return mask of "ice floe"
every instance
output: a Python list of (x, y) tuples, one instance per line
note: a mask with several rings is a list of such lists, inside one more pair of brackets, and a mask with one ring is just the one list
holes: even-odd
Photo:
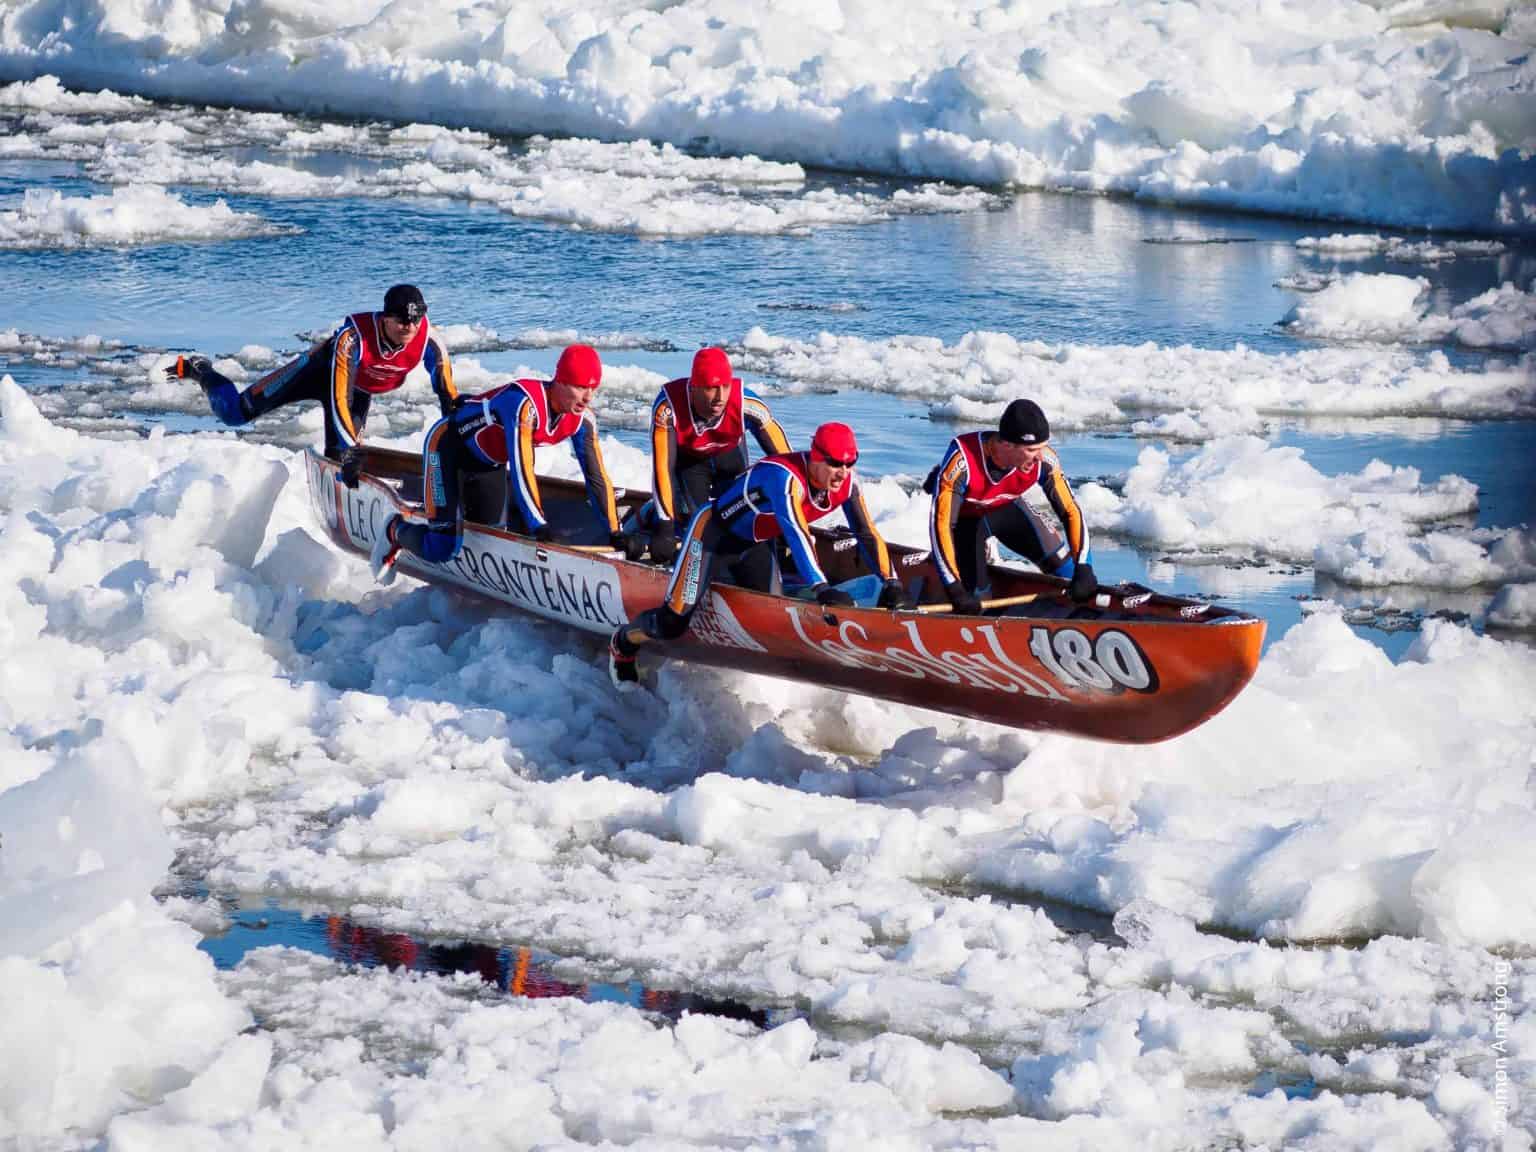
[(1536, 583), (1515, 583), (1507, 585), (1500, 590), (1489, 610), (1488, 619), (1490, 624), (1501, 627), (1528, 629), (1536, 628)]
[(0, 248), (75, 248), (108, 245), (132, 245), (167, 242), (224, 240), (297, 233), (298, 228), (270, 223), (256, 214), (232, 210), (222, 199), (208, 205), (189, 204), (174, 194), (153, 185), (130, 185), (103, 196), (73, 197), (49, 190), (27, 189), (18, 208), (0, 210)]
[(1082, 485), (1078, 494), (1091, 523), (1175, 550), (1235, 549), (1283, 559), (1308, 561), (1319, 543), (1351, 538), (1380, 526), (1384, 533), (1402, 540), (1414, 526), (1476, 512), (1477, 486), (1453, 474), (1430, 484), (1422, 484), (1418, 470), (1374, 461), (1356, 474), (1325, 476), (1314, 468), (1297, 447), (1274, 447), (1252, 436), (1220, 439), (1177, 461), (1158, 447), (1145, 447), (1118, 494), (1099, 484)]
[(1536, 372), (1528, 356), (1513, 364), (1497, 362), (1474, 368), (1455, 367), (1442, 355), (1398, 349), (1330, 347), (1274, 356), (1240, 346), (1229, 351), (1185, 346), (1048, 344), (998, 332), (972, 331), (950, 344), (932, 337), (904, 336), (874, 339), (823, 332), (812, 341), (781, 337), (754, 326), (739, 346), (740, 366), (807, 389), (851, 386), (931, 401), (934, 413), (979, 422), (993, 422), (1010, 399), (1027, 396), (1044, 406), (1054, 425), (1068, 429), (1140, 424), (1136, 430), (1159, 436), (1158, 413), (1188, 415), (1167, 430), (1184, 440), (1256, 428), (1261, 416), (1372, 416), (1395, 415), (1515, 416), (1536, 413)]
[(1336, 233), (1325, 237), (1305, 237), (1297, 240), (1294, 245), (1300, 251), (1337, 261), (1350, 261), (1381, 257), (1398, 262), (1437, 263), (1464, 257), (1481, 258), (1497, 256), (1508, 250), (1503, 242), (1486, 240), (1435, 240), (1417, 241), (1398, 236), (1383, 236), (1379, 234), (1350, 234)]
[(1433, 311), (1427, 279), (1389, 274), (1352, 273), (1324, 285), (1294, 307), (1283, 322), (1299, 335), (1338, 340), (1365, 340), (1418, 343), (1451, 342), (1478, 349), (1526, 350), (1536, 347), (1536, 283), (1528, 291), (1506, 282), (1444, 312)]

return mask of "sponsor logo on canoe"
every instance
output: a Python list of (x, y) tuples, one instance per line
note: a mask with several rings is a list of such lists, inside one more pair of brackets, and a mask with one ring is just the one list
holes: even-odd
[(1210, 605), (1207, 603), (1200, 603), (1186, 606), (1181, 608), (1179, 612), (1180, 617), (1188, 619), (1196, 618), (1202, 615), (1209, 610)]
[(763, 652), (767, 650), (751, 636), (736, 618), (724, 598), (712, 591), (699, 606), (691, 620), (690, 636), (704, 644), (753, 652)]
[(607, 632), (626, 622), (618, 574), (609, 565), (595, 560), (472, 533), (467, 535), (461, 552), (450, 562), (435, 567), (459, 582), (545, 617), (578, 626), (593, 632)]
[[(431, 565), (417, 557), (402, 552), (401, 563), (406, 570), (433, 568), (457, 584), (485, 593), (534, 613), (603, 634), (626, 622), (618, 574), (609, 565), (584, 557), (469, 532), (458, 555), (446, 564)], [(339, 504), (326, 511), (325, 500), (317, 495), (315, 508), (333, 532), (367, 552), (396, 509), (376, 488), (366, 483), (353, 490), (319, 476), (314, 491), (339, 494)], [(310, 467), (323, 471), (325, 466), (311, 459)]]
[(1157, 677), (1150, 663), (1132, 638), (1126, 633), (1117, 629), (1105, 629), (1092, 639), (1078, 629), (1068, 627), (1052, 629), (1036, 626), (1030, 631), (1030, 650), (1058, 682), (1068, 687), (1114, 693), (1126, 690), (1152, 694), (1157, 688)]
[(333, 534), (337, 532), (339, 524), (339, 513), (334, 491), (336, 487), (323, 460), (312, 454), (306, 454), (306, 463), (309, 474), (308, 479), (312, 508), (320, 522)]
[(1122, 606), (1126, 608), (1131, 608), (1138, 607), (1149, 602), (1154, 594), (1150, 592), (1145, 592), (1124, 597), (1122, 600)]
[(785, 606), (797, 637), (809, 648), (847, 667), (892, 674), (905, 678), (966, 685), (987, 690), (1063, 701), (1067, 698), (1039, 674), (1021, 666), (1002, 649), (994, 625), (961, 628), (960, 635), (968, 651), (932, 650), (924, 637), (916, 620), (903, 620), (900, 627), (906, 634), (906, 644), (872, 647), (865, 629), (855, 619), (844, 619), (837, 628), (837, 640), (813, 640), (806, 634), (801, 620), (802, 608)]
[(328, 524), (367, 553), (376, 539), (395, 510), (377, 489), (364, 483), (355, 489), (350, 489), (336, 482), (326, 489), (336, 491), (340, 498), (338, 523), (338, 509), (332, 509)]
[(1130, 635), (1110, 628), (1092, 639), (1076, 629), (1032, 628), (1030, 650), (1040, 669), (1027, 668), (1005, 650), (994, 624), (961, 627), (957, 633), (964, 648), (934, 647), (916, 620), (902, 620), (905, 643), (879, 646), (870, 643), (867, 631), (854, 619), (845, 619), (837, 626), (837, 639), (813, 640), (805, 631), (798, 607), (785, 607), (796, 635), (808, 648), (846, 667), (916, 679), (966, 685), (990, 691), (1066, 701), (1058, 686), (1078, 692), (1156, 692), (1157, 675)]
[[(458, 555), (446, 564), (431, 565), (417, 557), (402, 552), (401, 563), (406, 570), (433, 568), (457, 584), (485, 593), (534, 613), (603, 634), (626, 622), (618, 574), (609, 566), (596, 560), (469, 532)], [(336, 535), (350, 540), (358, 549), (368, 551), (396, 508), (369, 483), (350, 490), (317, 474), (315, 509)], [(337, 493), (339, 504), (328, 508), (320, 493)], [(310, 466), (323, 473), (325, 466), (311, 459)]]

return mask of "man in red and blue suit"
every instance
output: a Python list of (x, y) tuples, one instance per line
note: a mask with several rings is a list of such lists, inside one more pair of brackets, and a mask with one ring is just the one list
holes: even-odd
[(616, 548), (627, 550), (637, 543), (620, 530), (614, 488), (604, 466), (591, 400), (602, 379), (599, 354), (589, 345), (575, 344), (562, 351), (552, 382), (522, 378), (480, 394), (462, 397), (454, 410), (428, 429), (423, 451), (425, 524), (393, 516), (374, 542), (371, 560), (375, 576), (384, 585), (393, 581), (397, 556), (402, 549), (433, 563), (444, 563), (456, 556), (462, 544), (464, 481), (473, 476), (505, 468), (507, 480), (504, 525), (539, 541), (554, 541), (555, 535), (544, 514), (534, 460), (536, 448), (570, 441), (585, 479), (589, 503), (603, 531)]
[[(1098, 587), (1091, 563), (1091, 542), (1085, 521), (1050, 442), (1049, 422), (1039, 406), (1026, 398), (1010, 402), (1000, 420), (998, 430), (967, 433), (951, 440), (939, 465), (930, 472), (924, 487), (933, 497), (930, 519), (931, 556), (956, 613), (977, 614), (982, 610), (975, 590), (985, 571), (985, 544), (993, 536), (1046, 571), (1070, 580), (1070, 595), (1079, 603), (1092, 599)], [(1038, 488), (1060, 521), (1065, 535), (1056, 532), (1029, 503), (1025, 495)]]
[(239, 427), (281, 406), (303, 401), (321, 402), (325, 416), (324, 449), (326, 456), (343, 462), (343, 479), (355, 487), (362, 459), (358, 451), (372, 396), (396, 391), (419, 364), (425, 368), (444, 416), (451, 412), (458, 396), (447, 351), (428, 324), (426, 301), (417, 287), (399, 283), (386, 292), (382, 311), (351, 314), (327, 340), (257, 381), (243, 392), (203, 356), (181, 356), (166, 371), (168, 378), (192, 378), (203, 388), (213, 412), (226, 426)]
[(614, 632), (610, 644), (610, 673), (619, 685), (637, 682), (636, 654), (640, 646), (654, 640), (673, 640), (684, 634), (699, 603), (711, 584), (717, 557), (730, 559), (737, 584), (765, 592), (771, 587), (776, 543), (786, 546), (795, 572), (784, 580), (826, 606), (852, 606), (853, 597), (829, 583), (818, 560), (810, 524), (841, 508), (870, 566), (884, 581), (878, 606), (905, 609), (913, 605), (895, 575), (887, 547), (872, 522), (853, 471), (859, 452), (853, 430), (843, 423), (827, 423), (816, 429), (810, 451), (771, 455), (754, 464), (693, 516), (683, 536), (665, 601)]
[(658, 562), (671, 563), (677, 552), (677, 524), (683, 524), (749, 466), (747, 437), (750, 432), (765, 456), (790, 453), (787, 437), (763, 400), (734, 376), (727, 354), (718, 347), (704, 347), (694, 355), (689, 377), (671, 380), (660, 389), (653, 403), (651, 426), (653, 472), (652, 499), (639, 513), (639, 523), (650, 531), (650, 554)]

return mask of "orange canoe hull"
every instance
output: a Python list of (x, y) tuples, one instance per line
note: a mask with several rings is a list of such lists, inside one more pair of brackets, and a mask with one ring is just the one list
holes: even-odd
[[(1156, 742), (1185, 733), (1220, 711), (1248, 683), (1257, 667), (1265, 630), (1263, 621), (1245, 614), (1135, 589), (1107, 589), (1097, 608), (1077, 609), (1065, 598), (1061, 580), (1009, 570), (1001, 579), (1008, 595), (1035, 594), (1038, 604), (978, 618), (861, 608), (825, 608), (812, 602), (717, 584), (708, 592), (685, 639), (645, 650), (713, 665), (806, 682), (1004, 725), (1127, 743)], [(618, 554), (545, 544), (499, 529), (466, 522), (463, 549), (449, 564), (431, 564), (402, 553), (400, 570), (425, 581), (459, 587), (506, 606), (602, 636), (663, 600), (671, 572), (662, 567), (623, 560)], [(341, 484), (337, 464), (312, 451), (307, 455), (311, 498), (317, 516), (338, 545), (366, 555), (391, 514), (414, 512), (387, 477), (369, 474), (355, 491)], [(930, 566), (924, 553), (892, 548), (913, 584)], [(400, 454), (374, 451), (373, 456), (407, 474), (415, 460)], [(831, 537), (822, 541), (832, 562), (845, 550)]]

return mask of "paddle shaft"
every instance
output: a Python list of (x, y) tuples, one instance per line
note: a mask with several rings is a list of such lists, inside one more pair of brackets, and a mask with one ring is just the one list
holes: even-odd
[[(981, 601), (980, 606), (983, 611), (1004, 608), (1029, 603), (1039, 598), (1043, 593), (1030, 593)], [(954, 611), (954, 605), (947, 604), (939, 604), (921, 605), (916, 609), (919, 613), (928, 614), (950, 613)]]

